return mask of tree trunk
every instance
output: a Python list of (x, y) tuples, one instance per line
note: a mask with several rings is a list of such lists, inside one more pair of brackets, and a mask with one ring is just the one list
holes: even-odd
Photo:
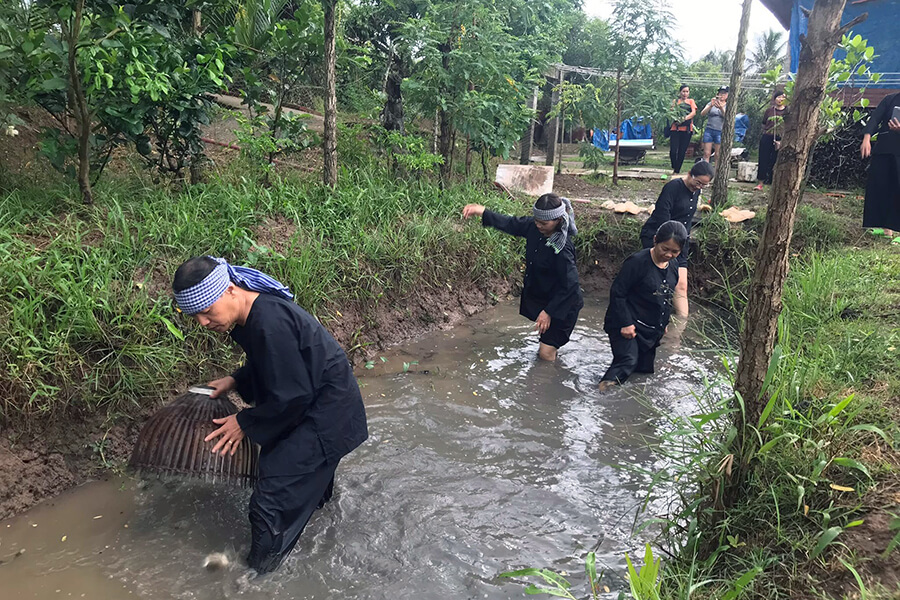
[(77, 179), (84, 204), (91, 204), (93, 200), (90, 179), (90, 150), (91, 118), (77, 65), (77, 49), (83, 22), (83, 15), (85, 0), (77, 0), (75, 7), (75, 11), (66, 35), (68, 44), (69, 96), (74, 102), (74, 115), (76, 124), (78, 147), (78, 170)]
[(336, 20), (337, 0), (324, 0), (324, 24), (325, 88), (323, 144), (324, 150), (324, 166), (323, 175), (325, 185), (334, 187), (337, 183), (338, 177), (336, 138)]
[(613, 185), (618, 185), (618, 169), (620, 154), (621, 130), (622, 109), (621, 94), (621, 84), (622, 70), (617, 70), (616, 87), (617, 91), (616, 104), (616, 123), (614, 128), (616, 137), (616, 147), (614, 155), (613, 174)]
[(470, 176), (472, 160), (472, 147), (471, 140), (469, 136), (467, 136), (466, 141), (465, 168), (465, 177), (468, 182), (470, 180)]
[(200, 10), (192, 10), (192, 34), (197, 37), (199, 37), (201, 33), (202, 19), (202, 14)]
[(389, 50), (388, 63), (384, 86), (384, 91), (386, 98), (385, 104), (381, 114), (381, 124), (387, 131), (398, 131), (404, 135), (404, 118), (402, 92), (401, 86), (403, 78), (402, 59), (392, 44)]
[(557, 174), (561, 173), (562, 165), (563, 150), (565, 141), (565, 109), (563, 105), (560, 111), (559, 121), (561, 126), (559, 145), (557, 147), (557, 163), (556, 172)]
[[(451, 127), (450, 116), (442, 106), (439, 110), (439, 153), (444, 159), (440, 169), (440, 178), (442, 187), (448, 183), (450, 175), (450, 166), (452, 148), (451, 141)], [(449, 41), (439, 45), (439, 49), (442, 55), (442, 67), (445, 73), (449, 72), (450, 64), (450, 57), (451, 45)]]
[(817, 135), (820, 106), (825, 96), (827, 76), (832, 57), (845, 29), (840, 24), (846, 0), (817, 0), (809, 19), (807, 35), (801, 39), (800, 60), (789, 111), (784, 119), (784, 132), (774, 172), (772, 190), (768, 205), (765, 224), (756, 254), (756, 266), (751, 282), (740, 341), (741, 352), (736, 374), (735, 389), (744, 399), (749, 424), (755, 426), (767, 401), (762, 385), (772, 357), (777, 334), (777, 323), (782, 307), (783, 284), (787, 274), (790, 244), (802, 182), (810, 152)]
[(486, 184), (490, 182), (489, 175), (488, 162), (486, 159), (486, 152), (487, 152), (486, 148), (482, 147), (481, 154), (481, 160), (483, 171), (484, 183)]
[(535, 116), (538, 99), (538, 90), (536, 87), (529, 107), (533, 113), (529, 121), (529, 125), (520, 142), (520, 165), (530, 165), (533, 147), (533, 143), (535, 124)]
[[(557, 149), (557, 141), (559, 134), (559, 116), (552, 119), (549, 125), (549, 130), (546, 135), (547, 141), (547, 152), (545, 165), (550, 166), (554, 165), (555, 154)], [(559, 104), (560, 94), (558, 87), (562, 80), (561, 73), (552, 85), (553, 85), (551, 96), (550, 112), (553, 112)]]
[(730, 173), (731, 152), (734, 136), (734, 125), (743, 77), (747, 42), (750, 23), (752, 0), (744, 0), (743, 4), (738, 41), (733, 62), (730, 83), (730, 93), (726, 108), (722, 133), (722, 140), (716, 158), (716, 173), (713, 185), (711, 204), (715, 207), (724, 205), (727, 201), (728, 191), (728, 181)]

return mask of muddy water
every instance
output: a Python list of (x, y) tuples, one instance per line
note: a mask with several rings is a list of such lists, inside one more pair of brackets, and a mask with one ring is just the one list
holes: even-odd
[[(496, 579), (497, 573), (526, 566), (546, 566), (570, 573), (577, 586), (582, 582), (582, 556), (592, 549), (609, 574), (604, 581), (613, 591), (623, 587), (624, 553), (641, 548), (644, 541), (629, 532), (648, 481), (619, 465), (637, 464), (651, 469), (655, 459), (646, 444), (662, 423), (642, 401), (668, 412), (688, 412), (693, 405), (690, 395), (714, 365), (685, 349), (697, 346), (688, 330), (680, 346), (661, 348), (656, 375), (637, 377), (626, 386), (601, 396), (594, 388), (611, 357), (601, 328), (604, 306), (588, 304), (573, 338), (554, 365), (534, 361), (538, 343), (531, 327), (509, 304), (491, 310), (448, 332), (439, 332), (394, 350), (359, 372), (369, 416), (371, 439), (341, 463), (336, 500), (314, 515), (296, 550), (277, 573), (252, 580), (238, 562), (249, 544), (245, 510), (248, 492), (175, 482), (139, 482), (124, 478), (88, 484), (0, 525), (0, 597), (5, 598), (290, 599), (523, 598), (522, 586)], [(226, 552), (235, 562), (228, 569), (210, 572), (200, 566), (209, 552)]]

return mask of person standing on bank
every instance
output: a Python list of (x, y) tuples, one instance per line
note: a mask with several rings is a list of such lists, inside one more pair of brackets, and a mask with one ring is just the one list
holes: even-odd
[[(708, 162), (700, 161), (693, 165), (687, 176), (674, 179), (664, 185), (653, 211), (641, 229), (640, 237), (643, 249), (654, 247), (654, 236), (661, 225), (670, 220), (674, 220), (682, 224), (689, 235), (694, 215), (698, 206), (701, 190), (709, 185), (714, 173), (712, 166)], [(684, 251), (679, 254), (676, 261), (679, 274), (678, 285), (675, 290), (674, 308), (677, 316), (686, 317), (689, 313), (689, 305), (687, 297), (688, 281), (688, 246), (685, 246)]]
[(212, 453), (233, 453), (244, 436), (261, 447), (258, 477), (248, 508), (252, 540), (246, 562), (260, 574), (275, 570), (294, 547), (313, 512), (332, 497), (335, 472), (340, 460), (368, 438), (365, 408), (350, 364), (342, 348), (318, 321), (292, 301), (293, 296), (284, 285), (254, 269), (229, 265), (224, 259), (205, 256), (188, 259), (177, 270), (172, 284), (177, 305), (206, 329), (228, 334), (245, 350), (246, 362), (229, 376), (210, 382), (214, 397), (235, 389), (251, 407), (213, 422), (220, 426), (204, 440), (216, 440)]
[(508, 234), (526, 239), (526, 267), (520, 303), (520, 314), (534, 322), (540, 335), (539, 356), (542, 360), (555, 361), (559, 348), (568, 342), (576, 324), (578, 315), (584, 304), (578, 276), (573, 236), (577, 233), (571, 204), (568, 199), (552, 194), (544, 194), (534, 204), (532, 217), (512, 217), (497, 213), (477, 204), (466, 205), (463, 210), (463, 217), (481, 216), (483, 227), (492, 227)]
[(694, 131), (693, 120), (697, 112), (697, 106), (694, 100), (690, 98), (690, 88), (686, 85), (682, 85), (679, 90), (679, 96), (673, 102), (673, 107), (683, 115), (672, 123), (670, 133), (670, 161), (674, 174), (680, 174), (684, 159)]
[[(882, 228), (886, 236), (892, 238), (900, 232), (900, 92), (885, 97), (880, 103), (866, 125), (860, 150), (862, 158), (871, 157), (866, 188), (863, 221), (863, 228)], [(878, 135), (873, 147), (871, 139), (874, 135)]]
[(764, 184), (771, 185), (774, 167), (777, 160), (777, 156), (780, 145), (782, 125), (785, 107), (786, 96), (783, 91), (775, 90), (771, 107), (765, 111), (763, 119), (764, 125), (759, 147), (758, 184), (755, 189), (759, 191), (763, 189)]
[(683, 250), (689, 234), (681, 222), (671, 220), (662, 224), (655, 234), (653, 246), (635, 253), (625, 260), (611, 287), (609, 304), (604, 321), (604, 329), (608, 335), (613, 354), (613, 361), (598, 385), (601, 392), (615, 385), (624, 383), (632, 373), (653, 373), (656, 349), (666, 332), (670, 319), (673, 297), (679, 278), (679, 270), (676, 260)]
[(709, 116), (702, 137), (702, 142), (704, 154), (703, 159), (708, 162), (714, 152), (718, 156), (719, 147), (720, 147), (725, 116), (727, 102), (730, 90), (728, 86), (723, 86), (718, 89), (717, 96), (712, 99), (704, 108), (701, 112), (701, 116)]

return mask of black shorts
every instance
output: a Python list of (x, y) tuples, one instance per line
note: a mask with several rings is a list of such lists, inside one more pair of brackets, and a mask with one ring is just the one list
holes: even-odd
[[(690, 237), (685, 242), (685, 243), (682, 251), (675, 260), (678, 267), (688, 269), (688, 258), (690, 246)], [(646, 236), (641, 236), (642, 248), (653, 248), (653, 236), (648, 237)]]
[(540, 342), (558, 349), (569, 342), (572, 333), (577, 322), (578, 313), (576, 312), (573, 318), (564, 320), (555, 319), (551, 318), (551, 325), (540, 337)]

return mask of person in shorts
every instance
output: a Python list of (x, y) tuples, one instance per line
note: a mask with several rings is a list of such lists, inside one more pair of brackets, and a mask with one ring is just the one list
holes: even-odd
[(703, 159), (708, 163), (713, 153), (717, 154), (721, 143), (723, 126), (725, 121), (725, 115), (727, 102), (730, 90), (728, 86), (719, 87), (717, 94), (704, 108), (701, 112), (701, 116), (708, 117), (701, 142), (703, 147), (704, 154)]

